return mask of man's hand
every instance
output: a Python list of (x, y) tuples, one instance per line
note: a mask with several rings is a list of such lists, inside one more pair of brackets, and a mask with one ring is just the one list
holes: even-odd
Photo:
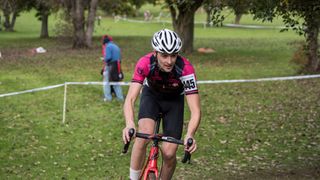
[[(196, 152), (197, 146), (196, 141), (192, 136), (188, 135), (186, 135), (184, 139), (185, 151), (191, 152), (189, 153), (192, 154), (195, 150)], [(187, 142), (189, 138), (193, 139), (193, 142), (191, 146), (189, 147), (187, 147)]]
[(134, 126), (126, 126), (123, 130), (123, 140), (124, 144), (126, 144), (131, 141), (129, 140), (131, 139), (129, 134), (129, 130), (133, 128), (135, 131), (133, 132), (137, 132), (136, 131)]

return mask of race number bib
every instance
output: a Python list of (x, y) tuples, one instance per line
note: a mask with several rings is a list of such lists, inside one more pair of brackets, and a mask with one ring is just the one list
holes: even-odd
[(188, 75), (180, 77), (181, 82), (183, 83), (185, 92), (189, 92), (197, 90), (197, 88), (196, 79), (194, 74), (189, 74), (191, 75)]

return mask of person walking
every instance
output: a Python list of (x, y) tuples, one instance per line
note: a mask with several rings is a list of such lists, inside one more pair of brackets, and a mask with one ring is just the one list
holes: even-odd
[[(114, 73), (117, 73), (116, 76), (119, 76), (118, 71), (120, 69), (121, 57), (121, 53), (120, 49), (113, 41), (112, 37), (108, 35), (104, 35), (106, 36), (103, 36), (103, 43), (102, 41), (103, 47), (103, 58), (105, 65), (102, 71), (103, 77), (103, 83), (104, 101), (110, 101), (112, 100), (111, 87), (109, 83), (111, 81), (118, 81), (122, 79), (123, 77), (119, 79), (116, 80), (111, 78), (114, 77)], [(119, 85), (113, 85), (112, 87), (116, 96), (119, 101), (123, 101), (124, 99), (121, 86)], [(122, 76), (122, 71), (121, 74)]]

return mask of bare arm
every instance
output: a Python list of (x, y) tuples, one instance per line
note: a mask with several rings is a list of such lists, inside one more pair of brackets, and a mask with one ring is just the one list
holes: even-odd
[[(185, 138), (185, 145), (188, 138), (193, 138), (198, 127), (200, 123), (201, 119), (201, 118), (200, 99), (199, 94), (192, 94), (186, 96), (187, 101), (191, 114), (190, 120), (188, 126), (187, 132)], [(191, 152), (191, 153), (195, 151), (197, 147), (195, 139), (194, 142), (192, 146), (187, 150)]]
[(128, 142), (130, 138), (129, 137), (128, 130), (131, 128), (135, 128), (134, 117), (134, 105), (137, 98), (139, 94), (142, 87), (143, 86), (139, 83), (134, 83), (133, 81), (130, 86), (125, 100), (123, 109), (124, 113), (125, 120), (126, 126), (123, 130), (123, 139), (124, 143)]

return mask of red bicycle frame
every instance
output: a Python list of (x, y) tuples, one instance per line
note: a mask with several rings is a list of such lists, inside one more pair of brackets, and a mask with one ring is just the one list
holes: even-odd
[(152, 172), (155, 174), (156, 179), (159, 179), (159, 174), (157, 164), (158, 155), (159, 151), (159, 147), (157, 146), (152, 146), (150, 150), (150, 152), (147, 162), (148, 163), (145, 168), (143, 172), (143, 176), (141, 177), (144, 177), (144, 180), (147, 180), (149, 174)]
[[(145, 166), (141, 174), (139, 179), (143, 178), (144, 180), (148, 180), (148, 175), (153, 173), (154, 174), (156, 179), (160, 179), (160, 175), (158, 169), (157, 162), (159, 155), (159, 144), (158, 146), (159, 141), (163, 141), (172, 143), (177, 144), (184, 145), (184, 141), (176, 139), (172, 137), (166, 136), (161, 135), (163, 134), (159, 134), (159, 132), (160, 122), (162, 117), (161, 115), (157, 118), (155, 126), (154, 134), (146, 134), (137, 132), (135, 137), (152, 140), (153, 142), (152, 146), (150, 149), (148, 158)], [(182, 160), (183, 163), (189, 162), (190, 164), (190, 160), (191, 156), (189, 152), (185, 151), (184, 157)], [(122, 152), (126, 153), (129, 147), (130, 141), (127, 144), (126, 143)], [(189, 138), (187, 142), (187, 147), (191, 146), (193, 142), (193, 138)], [(130, 129), (129, 131), (130, 139), (134, 134), (134, 129)]]

